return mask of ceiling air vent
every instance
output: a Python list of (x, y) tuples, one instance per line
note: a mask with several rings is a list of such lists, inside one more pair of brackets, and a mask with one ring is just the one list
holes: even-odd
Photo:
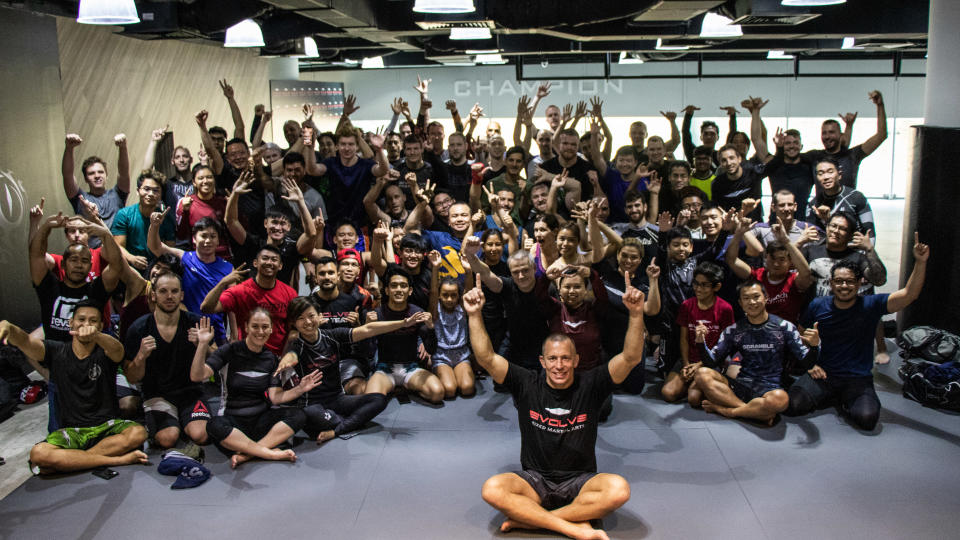
[(792, 13), (790, 14), (748, 14), (735, 19), (732, 24), (737, 24), (743, 26), (794, 26), (821, 16), (817, 13), (808, 13), (796, 14)]
[(422, 30), (438, 30), (456, 28), (484, 28), (492, 30), (496, 28), (493, 20), (448, 20), (444, 21), (426, 20), (424, 21), (416, 21), (416, 23)]

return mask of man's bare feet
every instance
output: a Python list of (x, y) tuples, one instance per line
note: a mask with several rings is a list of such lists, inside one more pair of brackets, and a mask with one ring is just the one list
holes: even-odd
[(600, 529), (595, 529), (588, 523), (575, 523), (584, 532), (574, 537), (579, 540), (609, 540), (609, 537), (606, 532)]
[(278, 461), (286, 461), (295, 462), (297, 458), (296, 454), (292, 449), (282, 450), (273, 449), (271, 452), (271, 457), (267, 459)]
[(317, 444), (321, 444), (326, 442), (336, 437), (334, 430), (327, 430), (319, 433), (316, 439)]
[(121, 465), (144, 464), (148, 464), (148, 456), (143, 452), (139, 450), (134, 450), (123, 455), (119, 457)]
[(887, 352), (883, 351), (879, 352), (875, 355), (875, 363), (879, 365), (886, 364), (890, 362), (890, 356)]
[(246, 455), (241, 453), (235, 453), (231, 458), (231, 468), (236, 469), (240, 465), (252, 459), (251, 456)]
[(733, 409), (726, 407), (722, 407), (713, 403), (706, 399), (702, 400), (701, 405), (705, 411), (713, 413), (720, 414), (726, 417), (731, 418), (735, 417), (735, 414), (733, 413)]
[(501, 524), (500, 529), (501, 532), (508, 532), (514, 529), (536, 529), (537, 527), (515, 520), (508, 518)]

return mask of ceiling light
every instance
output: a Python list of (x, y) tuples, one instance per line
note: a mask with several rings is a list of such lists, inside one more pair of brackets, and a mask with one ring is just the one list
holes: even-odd
[(482, 64), (504, 64), (508, 61), (503, 59), (501, 55), (497, 53), (491, 54), (478, 54), (475, 59), (476, 62)]
[(500, 49), (466, 49), (464, 54), (474, 55), (496, 54), (501, 52)]
[(81, 0), (79, 5), (77, 23), (100, 25), (109, 25), (132, 24), (140, 22), (134, 0)]
[(489, 39), (492, 37), (489, 28), (465, 28), (455, 27), (450, 29), (450, 40), (466, 40)]
[(782, 0), (780, 5), (788, 6), (807, 7), (836, 5), (846, 3), (846, 0)]
[(855, 37), (844, 37), (842, 43), (842, 49), (847, 50), (862, 50), (865, 48), (862, 46), (855, 46)]
[(363, 58), (361, 65), (361, 68), (366, 69), (380, 69), (385, 67), (382, 56), (376, 56), (378, 57)]
[(476, 11), (472, 0), (416, 0), (413, 9), (414, 12), (423, 13), (468, 13)]
[(314, 58), (319, 57), (318, 47), (315, 40), (311, 37), (305, 37), (301, 40), (297, 40), (296, 49), (299, 53), (290, 55), (291, 58)]
[(641, 58), (631, 55), (624, 51), (623, 50), (620, 54), (618, 61), (618, 64), (624, 65), (635, 64), (642, 64), (645, 62)]
[(658, 38), (656, 45), (656, 50), (667, 51), (681, 51), (688, 50), (690, 46), (684, 45), (663, 45), (662, 39)]
[(743, 33), (740, 25), (729, 24), (733, 21), (726, 17), (716, 13), (708, 12), (705, 16), (702, 23), (700, 35), (701, 38), (714, 38), (741, 37)]
[(770, 50), (767, 55), (767, 59), (778, 60), (786, 60), (793, 59), (794, 55), (790, 54), (786, 54), (783, 50)]
[(227, 29), (224, 42), (224, 47), (260, 47), (264, 46), (262, 31), (257, 23), (251, 19), (246, 19)]

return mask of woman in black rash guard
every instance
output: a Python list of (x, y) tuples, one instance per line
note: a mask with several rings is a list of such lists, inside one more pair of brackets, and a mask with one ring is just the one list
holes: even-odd
[(282, 461), (296, 461), (296, 454), (291, 450), (279, 450), (275, 448), (304, 426), (305, 419), (304, 412), (298, 408), (271, 408), (273, 404), (283, 403), (297, 398), (320, 384), (320, 374), (317, 370), (303, 378), (295, 388), (283, 390), (277, 377), (273, 376), (277, 365), (277, 357), (264, 347), (272, 332), (272, 320), (269, 312), (261, 306), (253, 309), (246, 325), (246, 334), (243, 340), (229, 343), (208, 355), (214, 331), (206, 317), (197, 325), (198, 344), (191, 368), (190, 377), (193, 382), (207, 381), (213, 374), (224, 368), (223, 378), (224, 398), (221, 407), (221, 416), (215, 416), (207, 423), (207, 433), (210, 440), (222, 448), (236, 452), (231, 458), (232, 469), (254, 458)]
[(278, 368), (281, 378), (293, 385), (297, 385), (312, 372), (319, 371), (321, 375), (320, 384), (298, 398), (295, 405), (303, 409), (306, 416), (304, 431), (319, 443), (358, 429), (384, 410), (388, 403), (388, 398), (382, 394), (345, 395), (341, 382), (339, 359), (340, 350), (349, 351), (352, 343), (422, 322), (427, 316), (416, 314), (402, 320), (373, 322), (354, 328), (350, 327), (319, 329), (324, 320), (320, 316), (313, 300), (308, 297), (299, 297), (291, 300), (288, 306), (288, 328), (295, 328), (299, 335), (290, 341)]

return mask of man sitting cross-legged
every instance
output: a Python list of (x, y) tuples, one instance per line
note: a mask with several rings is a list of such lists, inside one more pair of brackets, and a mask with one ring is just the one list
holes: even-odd
[[(700, 350), (702, 368), (693, 363), (688, 369), (695, 369), (695, 383), (688, 398), (692, 405), (701, 405), (707, 412), (715, 412), (728, 417), (740, 417), (758, 420), (772, 424), (776, 416), (788, 407), (788, 396), (781, 383), (781, 377), (788, 352), (809, 367), (816, 363), (820, 339), (816, 327), (807, 329), (802, 337), (793, 324), (767, 312), (767, 291), (759, 281), (751, 276), (738, 287), (739, 301), (746, 317), (723, 331), (715, 347), (708, 349), (704, 342), (709, 329), (701, 323), (696, 328), (696, 341)], [(712, 368), (723, 366), (728, 358), (738, 353), (741, 358), (741, 369), (735, 379), (730, 379)]]
[[(482, 310), (485, 296), (477, 287), (464, 296), (464, 310), (468, 313), (471, 343), (477, 362), (487, 370), (495, 381), (509, 389), (514, 396), (521, 433), (521, 472), (498, 474), (488, 479), (481, 490), (484, 500), (508, 516), (500, 528), (505, 532), (515, 528), (545, 528), (575, 538), (608, 538), (604, 531), (593, 529), (588, 522), (603, 517), (624, 504), (630, 498), (630, 486), (622, 476), (597, 472), (595, 451), (600, 407), (616, 385), (622, 383), (633, 368), (643, 360), (644, 327), (643, 320), (644, 293), (629, 286), (623, 296), (623, 302), (629, 311), (629, 325), (623, 351), (607, 363), (581, 373), (574, 373), (579, 359), (571, 338), (561, 334), (550, 335), (544, 342), (540, 359), (543, 374), (523, 368), (495, 353), (483, 323)], [(632, 282), (627, 274), (625, 283)]]
[(0, 321), (0, 341), (17, 347), (30, 359), (49, 369), (51, 379), (57, 386), (56, 400), (62, 428), (50, 433), (44, 441), (35, 445), (30, 452), (31, 469), (42, 474), (84, 470), (97, 467), (147, 463), (147, 456), (140, 449), (147, 436), (146, 430), (138, 423), (120, 418), (116, 397), (116, 366), (123, 358), (124, 350), (120, 342), (102, 332), (102, 317), (100, 305), (88, 300), (82, 300), (75, 305), (70, 323), (71, 342), (35, 339), (9, 321)]

